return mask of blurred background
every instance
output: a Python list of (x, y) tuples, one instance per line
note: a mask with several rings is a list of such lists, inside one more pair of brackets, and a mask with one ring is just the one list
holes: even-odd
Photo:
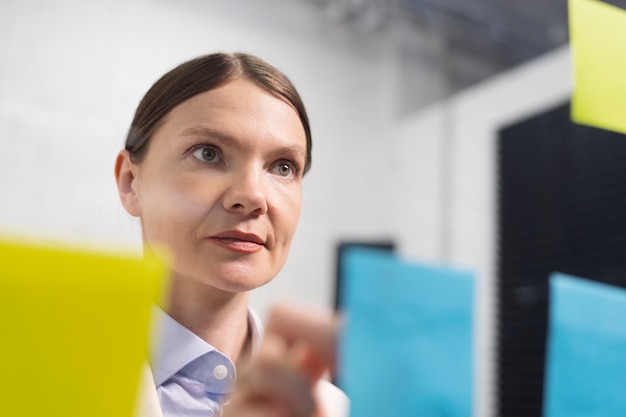
[[(518, 131), (513, 127), (542, 115), (559, 118), (561, 125), (569, 124), (566, 110), (572, 87), (566, 0), (177, 0), (94, 0), (87, 2), (72, 0), (0, 0), (0, 231), (9, 235), (29, 235), (57, 241), (112, 245), (141, 251), (140, 225), (119, 204), (112, 167), (140, 97), (160, 75), (188, 58), (215, 51), (243, 51), (258, 55), (285, 72), (299, 89), (309, 112), (313, 134), (313, 165), (304, 182), (304, 210), (288, 263), (276, 280), (254, 293), (253, 304), (262, 315), (273, 300), (287, 297), (330, 306), (334, 305), (338, 245), (347, 242), (374, 243), (391, 242), (398, 253), (421, 262), (454, 265), (477, 273), (476, 370), (475, 416), (540, 416), (542, 360), (523, 362), (531, 350), (541, 357), (545, 324), (531, 337), (529, 349), (510, 355), (504, 345), (519, 346), (529, 339), (515, 329), (506, 333), (502, 278), (503, 205), (501, 172), (511, 170), (526, 179), (526, 169), (554, 165), (551, 161), (518, 160), (528, 138), (542, 139), (543, 121), (533, 124), (530, 131)], [(545, 322), (545, 295), (528, 283), (512, 288), (512, 304), (524, 311), (535, 309)], [(507, 132), (521, 138), (516, 149), (498, 145)], [(524, 199), (520, 190), (509, 188), (511, 208)], [(624, 155), (609, 147), (606, 153)]]

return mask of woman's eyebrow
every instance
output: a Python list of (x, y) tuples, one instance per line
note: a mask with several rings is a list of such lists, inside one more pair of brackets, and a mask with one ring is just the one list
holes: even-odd
[[(231, 144), (242, 146), (237, 138), (219, 130), (206, 126), (194, 126), (186, 129), (181, 132), (181, 136), (209, 137), (217, 140), (221, 142), (227, 142)], [(272, 153), (292, 153), (300, 155), (304, 158), (306, 157), (306, 149), (304, 146), (294, 145), (286, 145), (282, 146), (278, 146)]]
[(295, 145), (291, 146), (288, 146), (280, 147), (274, 150), (273, 151), (274, 154), (279, 155), (292, 155), (298, 158), (306, 159), (306, 151), (303, 147)]
[(235, 137), (218, 129), (206, 126), (193, 126), (181, 131), (180, 136), (184, 138), (190, 138), (194, 140), (201, 140), (205, 139), (217, 142), (216, 145), (232, 147), (242, 149), (246, 147)]
[(196, 136), (209, 137), (217, 139), (221, 141), (237, 141), (229, 135), (209, 127), (205, 126), (195, 126), (186, 129), (181, 132), (181, 136)]

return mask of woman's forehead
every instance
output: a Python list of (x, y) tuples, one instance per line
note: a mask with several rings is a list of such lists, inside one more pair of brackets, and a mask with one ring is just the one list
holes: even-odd
[(231, 116), (245, 119), (264, 118), (273, 119), (277, 118), (289, 123), (302, 125), (297, 112), (288, 102), (262, 89), (253, 83), (245, 80), (238, 80), (230, 82), (218, 88), (198, 94), (175, 107), (171, 113), (185, 119), (204, 118), (211, 116), (218, 118)]
[(175, 107), (164, 119), (158, 131), (167, 131), (168, 135), (237, 137), (238, 136), (259, 136), (280, 139), (291, 146), (301, 146), (306, 149), (306, 135), (301, 121), (296, 111), (290, 104), (246, 80), (235, 80), (220, 87), (194, 96)]

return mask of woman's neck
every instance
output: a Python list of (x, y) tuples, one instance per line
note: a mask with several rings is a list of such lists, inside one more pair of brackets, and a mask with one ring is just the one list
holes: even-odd
[(195, 285), (187, 280), (174, 277), (171, 282), (168, 304), (163, 308), (169, 315), (182, 325), (229, 357), (233, 362), (237, 362), (243, 351), (247, 351), (249, 343), (248, 312), (249, 293), (228, 293), (203, 285)]

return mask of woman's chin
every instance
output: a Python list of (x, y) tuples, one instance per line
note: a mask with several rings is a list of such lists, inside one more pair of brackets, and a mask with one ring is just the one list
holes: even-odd
[(271, 279), (263, 280), (259, 280), (258, 277), (251, 278), (229, 279), (215, 286), (223, 291), (235, 293), (239, 293), (248, 292), (256, 289), (266, 284), (271, 281)]
[(206, 271), (200, 270), (193, 270), (174, 267), (173, 274), (179, 285), (187, 287), (195, 287), (198, 291), (202, 292), (213, 289), (220, 292), (237, 293), (249, 292), (266, 284), (275, 277), (271, 274), (260, 274), (258, 269), (247, 266), (240, 265), (236, 266), (231, 265), (228, 267), (224, 267)]

